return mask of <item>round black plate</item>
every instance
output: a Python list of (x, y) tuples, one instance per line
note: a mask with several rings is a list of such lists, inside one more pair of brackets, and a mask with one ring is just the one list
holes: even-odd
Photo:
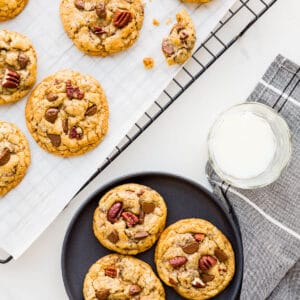
[[(99, 199), (110, 189), (118, 185), (126, 183), (140, 183), (151, 187), (159, 192), (165, 199), (168, 209), (167, 226), (180, 219), (196, 217), (205, 219), (211, 222), (219, 228), (229, 239), (235, 251), (236, 267), (236, 272), (232, 282), (224, 291), (213, 299), (233, 300), (238, 298), (241, 289), (243, 269), (243, 250), (238, 225), (233, 222), (231, 217), (213, 197), (209, 192), (195, 182), (173, 175), (157, 173), (143, 173), (141, 174), (128, 176), (115, 180), (101, 188), (93, 194), (77, 212), (68, 228), (63, 245), (62, 254), (62, 273), (65, 286), (69, 298), (73, 300), (83, 300), (82, 289), (84, 277), (91, 265), (101, 257), (111, 252), (103, 247), (94, 236), (92, 228), (93, 213), (98, 204)], [(150, 249), (144, 253), (137, 255), (137, 257), (147, 262), (156, 270), (153, 260), (155, 246)], [(167, 300), (177, 300), (183, 298), (176, 294), (172, 288), (165, 286)]]

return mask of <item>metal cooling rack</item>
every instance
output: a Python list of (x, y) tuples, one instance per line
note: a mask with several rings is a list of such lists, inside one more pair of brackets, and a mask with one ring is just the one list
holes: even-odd
[[(136, 139), (172, 104), (176, 101), (181, 94), (192, 85), (195, 80), (197, 79), (229, 49), (266, 11), (268, 11), (277, 0), (237, 0), (234, 6), (230, 9), (226, 15), (219, 23), (215, 29), (195, 52), (192, 57), (154, 103), (135, 124), (104, 162), (90, 178), (81, 188), (77, 194), (85, 187), (98, 175), (106, 168)], [(8, 263), (14, 257), (10, 256), (2, 261), (0, 258), (0, 264)]]

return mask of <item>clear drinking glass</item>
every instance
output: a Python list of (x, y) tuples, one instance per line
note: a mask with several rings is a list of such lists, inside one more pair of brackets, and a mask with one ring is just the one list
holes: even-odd
[[(208, 137), (208, 144), (209, 160), (213, 168), (220, 178), (221, 178), (228, 183), (234, 186), (245, 189), (252, 189), (262, 187), (272, 183), (277, 180), (288, 163), (290, 159), (292, 150), (291, 134), (288, 126), (285, 120), (273, 109), (266, 105), (255, 102), (247, 102), (232, 107), (220, 115), (210, 130)], [(275, 137), (275, 143), (276, 147), (274, 156), (266, 169), (261, 173), (256, 176), (249, 178), (239, 178), (225, 173), (218, 164), (215, 158), (212, 140), (215, 138), (216, 131), (222, 123), (224, 119), (233, 113), (242, 113), (250, 112), (267, 121), (271, 128)]]

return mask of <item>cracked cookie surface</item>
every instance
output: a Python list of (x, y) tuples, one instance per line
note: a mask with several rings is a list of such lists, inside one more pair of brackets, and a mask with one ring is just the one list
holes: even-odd
[(134, 257), (115, 254), (109, 254), (111, 255), (104, 256), (91, 266), (84, 280), (83, 293), (85, 300), (137, 300), (165, 300), (165, 295), (164, 288), (150, 266), (146, 263)]
[(140, 0), (61, 0), (60, 13), (64, 28), (68, 35), (79, 49), (89, 55), (101, 56), (105, 56), (122, 51), (133, 45), (139, 36), (139, 32), (142, 26), (144, 17), (144, 6)]
[(102, 140), (106, 134), (108, 129), (108, 122), (109, 110), (105, 95), (98, 81), (92, 77), (72, 70), (62, 70), (43, 80), (32, 92), (27, 102), (25, 111), (27, 127), (35, 140), (44, 150), (57, 155), (65, 157), (79, 155), (84, 153), (96, 147)]
[(28, 142), (25, 136), (14, 124), (3, 121), (0, 121), (0, 195), (3, 196), (22, 181), (30, 164), (30, 150)]
[(197, 300), (206, 299), (213, 297), (225, 289), (232, 279), (235, 271), (235, 259), (233, 250), (231, 244), (221, 231), (208, 221), (201, 219), (185, 219), (177, 222), (168, 227), (162, 234), (158, 242), (155, 253), (155, 261), (158, 273), (160, 277), (167, 285), (172, 287), (182, 296), (188, 299), (193, 299)]
[(94, 214), (93, 229), (96, 237), (104, 247), (122, 254), (128, 254), (133, 255), (148, 250), (155, 242), (165, 227), (167, 212), (167, 208), (163, 198), (154, 190), (146, 186), (131, 183), (119, 186), (109, 191), (100, 199), (99, 204)]
[(0, 30), (0, 105), (17, 101), (24, 97), (30, 90), (36, 81), (37, 58), (36, 53), (29, 39), (25, 36), (16, 32), (5, 30)]
[(183, 9), (176, 15), (177, 22), (172, 28), (168, 37), (165, 37), (162, 42), (162, 51), (165, 56), (166, 60), (169, 65), (178, 64), (182, 64), (187, 61), (192, 54), (193, 49), (195, 45), (196, 39), (195, 29), (192, 20), (187, 11)]
[(0, 21), (5, 21), (9, 19), (11, 19), (18, 15), (24, 8), (28, 2), (28, 0), (0, 0)]

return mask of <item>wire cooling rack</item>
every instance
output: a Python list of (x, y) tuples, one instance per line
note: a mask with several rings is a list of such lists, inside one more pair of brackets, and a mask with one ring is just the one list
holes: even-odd
[[(172, 104), (176, 101), (181, 94), (192, 85), (195, 80), (197, 79), (229, 49), (254, 23), (268, 11), (277, 0), (237, 0), (234, 6), (230, 9), (226, 15), (219, 23), (215, 29), (194, 53), (189, 61), (167, 87), (160, 96), (135, 124), (104, 162), (81, 188), (77, 194), (93, 180), (98, 175), (106, 168), (136, 139)], [(0, 264), (4, 264), (12, 260), (12, 255), (6, 259), (0, 260)]]
[(180, 95), (214, 63), (261, 17), (277, 0), (238, 0), (219, 23), (215, 29), (194, 53), (189, 61), (167, 87), (153, 104), (134, 125), (119, 144), (115, 148), (105, 161), (82, 187), (77, 194), (93, 180), (98, 175), (106, 168), (138, 137), (173, 103), (177, 100)]

